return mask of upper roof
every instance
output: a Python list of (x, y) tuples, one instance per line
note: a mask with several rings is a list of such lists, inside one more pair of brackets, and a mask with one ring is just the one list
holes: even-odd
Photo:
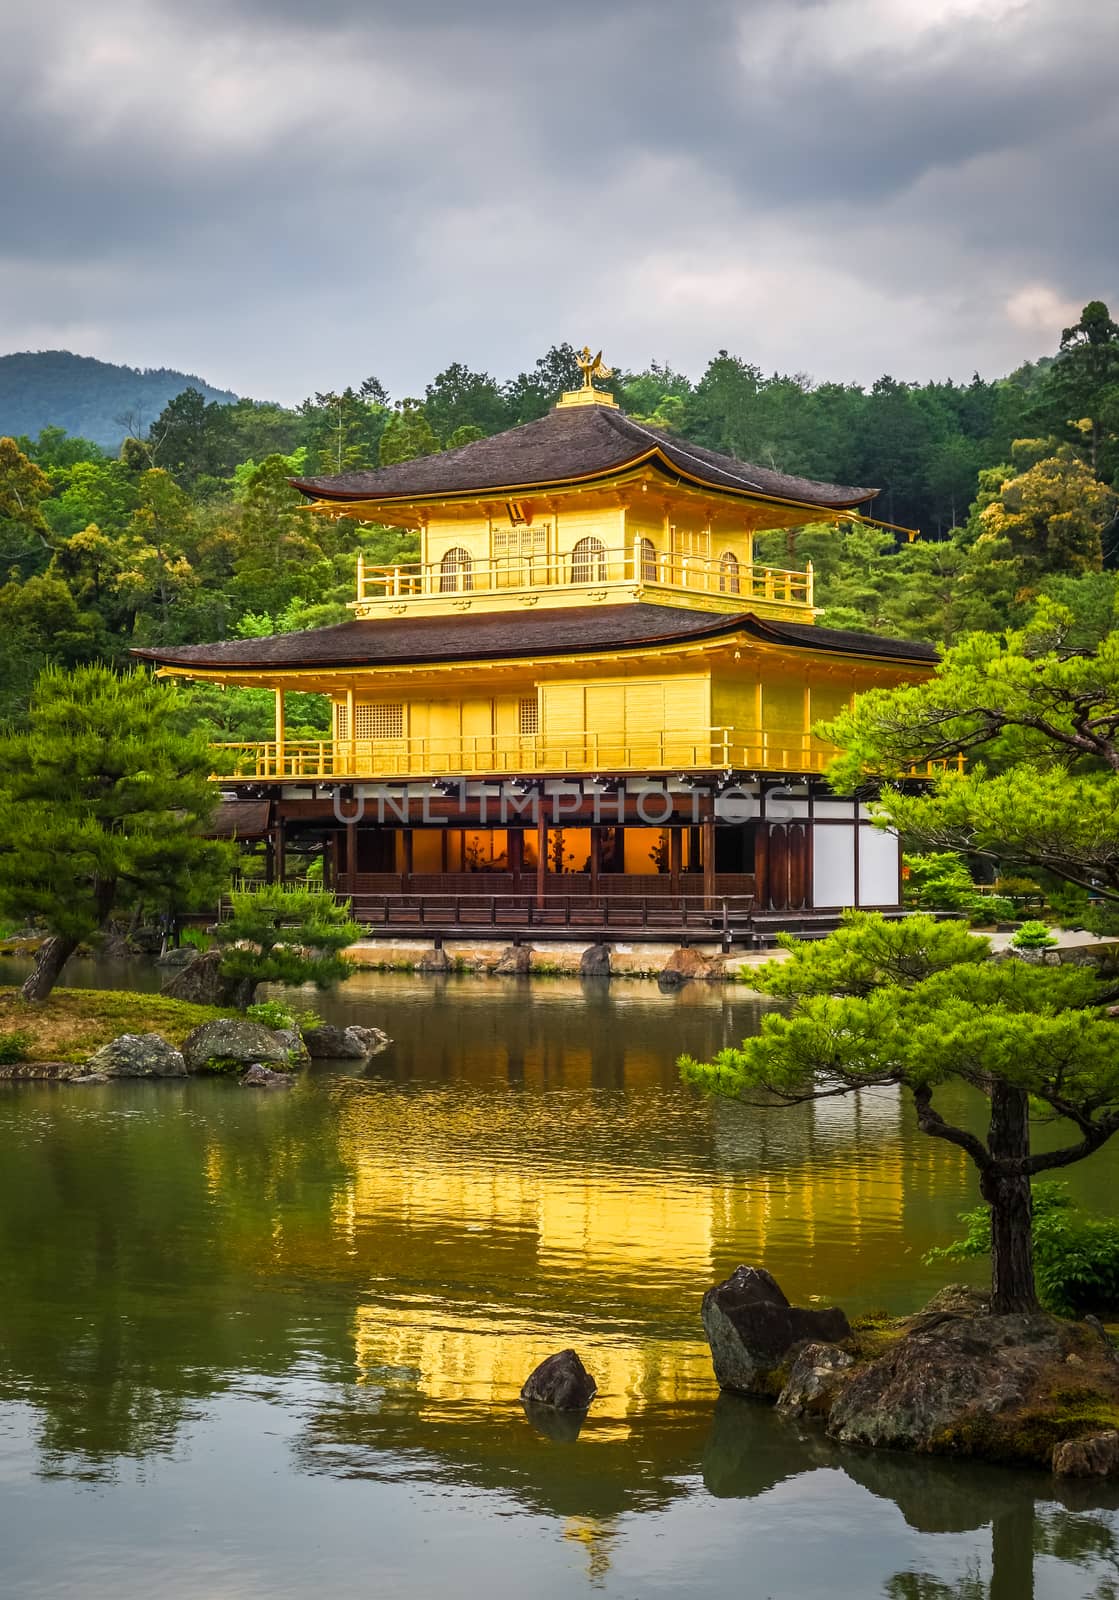
[(746, 463), (637, 422), (615, 409), (593, 404), (572, 408), (557, 407), (541, 419), (464, 446), (371, 471), (291, 480), (300, 491), (326, 500), (409, 501), (499, 490), (514, 493), (585, 482), (649, 461), (667, 475), (729, 492), (849, 510), (875, 496), (877, 489), (821, 483)]
[(133, 650), (132, 655), (165, 665), (215, 670), (253, 670), (406, 665), (460, 661), (559, 656), (719, 638), (742, 631), (761, 641), (798, 649), (845, 653), (865, 658), (932, 663), (938, 656), (932, 645), (851, 631), (759, 618), (751, 612), (716, 614), (643, 603), (628, 603), (610, 606), (594, 605), (552, 610), (528, 616), (520, 611), (351, 621), (325, 628), (209, 644)]

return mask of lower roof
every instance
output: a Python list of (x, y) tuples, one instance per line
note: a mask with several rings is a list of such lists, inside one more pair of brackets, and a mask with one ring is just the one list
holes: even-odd
[(393, 619), (354, 620), (325, 628), (214, 643), (133, 650), (133, 656), (165, 666), (210, 671), (235, 670), (270, 670), (405, 665), (584, 654), (708, 640), (743, 632), (764, 642), (794, 648), (929, 665), (937, 660), (936, 648), (925, 643), (758, 617), (749, 610), (728, 615), (639, 603), (579, 606), (536, 613), (500, 612)]

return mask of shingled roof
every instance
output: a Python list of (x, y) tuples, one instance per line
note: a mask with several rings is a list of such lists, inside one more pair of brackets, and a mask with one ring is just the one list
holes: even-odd
[(657, 605), (635, 604), (579, 606), (535, 613), (503, 612), (350, 621), (326, 628), (210, 644), (134, 650), (133, 655), (162, 665), (204, 669), (285, 669), (400, 665), (569, 655), (717, 638), (738, 632), (789, 648), (846, 653), (866, 658), (931, 663), (938, 657), (932, 645), (859, 632), (762, 619), (749, 612), (719, 615)]
[(290, 480), (301, 492), (326, 500), (409, 501), (499, 490), (515, 494), (593, 480), (648, 461), (662, 473), (732, 492), (839, 509), (853, 508), (875, 496), (877, 489), (826, 484), (760, 467), (679, 439), (674, 435), (635, 421), (620, 411), (596, 404), (570, 408), (558, 407), (539, 420), (451, 450), (371, 471)]

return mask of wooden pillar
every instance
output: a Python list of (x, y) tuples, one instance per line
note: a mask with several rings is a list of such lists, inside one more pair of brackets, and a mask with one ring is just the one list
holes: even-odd
[(514, 892), (519, 887), (518, 880), (524, 869), (524, 831), (520, 828), (509, 828), (508, 833), (508, 857), (509, 871), (513, 879), (513, 886)]
[(345, 758), (345, 769), (352, 774), (356, 773), (355, 740), (355, 714), (354, 691), (352, 686), (346, 690), (347, 724), (347, 732), (348, 748)]
[(269, 828), (265, 842), (265, 882), (270, 885), (275, 882), (275, 824)]
[(547, 851), (548, 835), (546, 811), (543, 793), (537, 797), (539, 801), (537, 816), (537, 882), (536, 901), (539, 908), (545, 905), (545, 878), (547, 867)]
[(702, 835), (703, 879), (704, 910), (713, 910), (715, 888), (715, 817), (711, 815), (704, 819), (701, 825)]
[(413, 829), (405, 828), (402, 832), (402, 856), (403, 880), (402, 888), (405, 893), (410, 890), (413, 871), (414, 851), (414, 844)]
[(599, 880), (601, 861), (601, 828), (593, 825), (590, 830), (590, 894), (592, 898), (597, 897), (599, 890)]
[(282, 888), (286, 879), (286, 851), (285, 824), (283, 818), (278, 818), (275, 827), (275, 880)]
[(676, 826), (670, 826), (669, 831), (669, 860), (670, 892), (673, 898), (679, 897), (681, 889), (682, 855), (683, 830)]
[(769, 824), (765, 821), (758, 821), (755, 825), (755, 907), (762, 910), (769, 909)]
[(275, 704), (276, 775), (281, 777), (284, 773), (284, 746), (286, 734), (285, 720), (284, 692), (280, 687), (274, 690)]
[(357, 850), (356, 825), (347, 825), (342, 830), (342, 856), (340, 889), (345, 896), (352, 896), (356, 889)]

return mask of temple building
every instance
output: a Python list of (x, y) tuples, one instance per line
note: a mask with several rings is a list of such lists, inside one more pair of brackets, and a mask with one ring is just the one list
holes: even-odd
[[(353, 898), (357, 918), (375, 929), (418, 925), (442, 933), (471, 924), (506, 930), (611, 928), (640, 938), (720, 927), (727, 938), (756, 918), (899, 905), (898, 841), (870, 825), (865, 805), (830, 793), (821, 777), (833, 751), (811, 731), (863, 689), (926, 677), (936, 661), (931, 646), (816, 625), (812, 572), (756, 564), (755, 533), (856, 516), (877, 491), (796, 478), (711, 451), (626, 416), (592, 378), (604, 370), (584, 352), (584, 383), (539, 420), (440, 454), (340, 476), (295, 480), (310, 513), (418, 531), (419, 562), (374, 568), (359, 559), (352, 620), (311, 631), (134, 652), (170, 675), (275, 692), (275, 738), (259, 744), (217, 747), (215, 774), (228, 824), (244, 837), (267, 840), (269, 869), (282, 877), (292, 851), (321, 850), (327, 885)], [(313, 742), (286, 736), (285, 693), (311, 691), (330, 700), (331, 736)]]

